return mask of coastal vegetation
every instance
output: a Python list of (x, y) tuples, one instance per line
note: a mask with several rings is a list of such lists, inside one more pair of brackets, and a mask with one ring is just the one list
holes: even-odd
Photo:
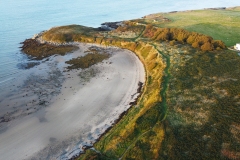
[(218, 50), (225, 49), (226, 47), (224, 43), (220, 40), (213, 40), (213, 38), (209, 36), (201, 34), (194, 32), (190, 32), (183, 29), (173, 28), (159, 28), (152, 26), (154, 25), (149, 24), (144, 32), (143, 36), (149, 38), (154, 41), (170, 41), (175, 43), (176, 42), (185, 44), (183, 43), (186, 43), (192, 45), (192, 47), (202, 49), (200, 50), (207, 51)]
[(150, 15), (140, 20), (146, 23), (151, 23), (155, 26), (163, 28), (179, 28), (187, 30), (193, 32), (202, 33), (200, 34), (210, 35), (213, 39), (222, 40), (228, 47), (236, 44), (236, 42), (239, 42), (240, 33), (239, 30), (239, 23), (240, 19), (239, 12), (239, 7), (235, 7), (231, 8), (222, 9), (224, 8), (214, 9), (196, 10), (176, 12), (164, 13), (159, 13)]
[(21, 51), (31, 56), (35, 59), (39, 59), (39, 60), (52, 55), (58, 54), (63, 55), (67, 53), (71, 52), (78, 49), (78, 47), (73, 45), (55, 45), (47, 43), (40, 43), (34, 39), (28, 39), (24, 41)]
[(102, 51), (102, 50), (96, 47), (90, 47), (88, 50), (86, 55), (84, 56), (79, 57), (72, 59), (68, 61), (65, 62), (68, 64), (70, 64), (71, 65), (66, 68), (69, 69), (69, 70), (81, 68), (82, 69), (88, 68), (93, 65), (103, 61), (104, 60), (109, 58), (110, 56), (110, 54), (104, 52), (103, 54)]
[(231, 51), (225, 50), (213, 52), (214, 53), (208, 52), (203, 53), (199, 51), (193, 51), (192, 49), (186, 50), (185, 46), (179, 46), (178, 48), (172, 49), (169, 53), (170, 45), (162, 44), (157, 46), (164, 49), (167, 56), (169, 56), (171, 62), (170, 69), (171, 77), (169, 81), (169, 88), (167, 92), (167, 98), (168, 114), (166, 119), (164, 122), (166, 138), (164, 139), (161, 154), (163, 159), (238, 159), (240, 150), (239, 131), (240, 133), (239, 127), (240, 121), (238, 117), (240, 113), (240, 109), (239, 107), (240, 101), (239, 92), (240, 94), (239, 75), (240, 59), (238, 55)]
[[(225, 159), (240, 159), (240, 121), (239, 117), (240, 113), (240, 58), (236, 52), (228, 50), (225, 46), (230, 46), (239, 41), (238, 37), (240, 28), (240, 21), (236, 21), (239, 17), (239, 9), (233, 8), (234, 9), (215, 10), (208, 10), (168, 13), (163, 13), (146, 16), (145, 18), (122, 22), (122, 26), (112, 31), (100, 31), (96, 29), (73, 25), (56, 28), (51, 29), (43, 34), (41, 38), (47, 42), (65, 43), (70, 42), (81, 42), (94, 43), (109, 46), (114, 46), (127, 49), (132, 51), (137, 55), (144, 65), (146, 73), (146, 82), (144, 86), (143, 91), (136, 104), (129, 109), (113, 127), (108, 130), (93, 146), (86, 146), (88, 149), (77, 159), (129, 159)], [(226, 27), (231, 31), (225, 33)], [(225, 39), (231, 35), (231, 40)], [(229, 15), (234, 16), (228, 20)], [(213, 31), (215, 27), (217, 31)]]
[(97, 30), (98, 32), (99, 30), (95, 28), (87, 27), (79, 25), (68, 25), (70, 26), (65, 26), (55, 27), (51, 28), (48, 32), (44, 32), (42, 36), (42, 39), (46, 39), (50, 42), (58, 43), (62, 43), (76, 41), (83, 41), (88, 39), (94, 37), (94, 36)]

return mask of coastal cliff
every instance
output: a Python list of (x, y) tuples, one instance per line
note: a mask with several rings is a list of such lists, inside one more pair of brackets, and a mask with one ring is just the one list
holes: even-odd
[[(233, 42), (224, 43), (226, 35), (223, 28), (219, 35), (210, 30), (212, 26), (221, 25), (221, 21), (230, 15), (239, 18), (239, 9), (233, 8), (234, 9), (193, 11), (187, 12), (165, 13), (139, 19), (124, 22), (114, 30), (108, 31), (104, 31), (93, 28), (76, 25), (57, 27), (51, 29), (43, 33), (39, 38), (47, 44), (57, 44), (57, 48), (64, 44), (70, 44), (78, 42), (85, 43), (93, 43), (105, 46), (115, 46), (133, 51), (138, 57), (144, 65), (146, 73), (146, 82), (143, 88), (143, 91), (136, 104), (127, 111), (121, 118), (118, 123), (107, 132), (92, 146), (86, 146), (87, 149), (85, 154), (80, 155), (79, 159), (236, 159), (240, 158), (239, 144), (240, 122), (238, 117), (240, 113), (240, 75), (240, 57), (234, 52), (226, 49), (226, 46), (230, 46)], [(215, 20), (220, 14), (223, 19), (207, 24), (195, 24), (192, 22), (188, 27), (186, 23), (178, 28), (169, 27), (177, 21), (176, 17), (180, 17), (184, 20), (184, 16), (188, 16), (201, 22), (204, 21), (204, 15), (210, 16)], [(30, 56), (34, 47), (41, 42), (34, 41), (34, 45), (25, 40), (23, 50)], [(51, 50), (46, 49), (41, 56), (47, 56), (52, 54)], [(210, 28), (209, 31), (197, 33), (205, 27)], [(235, 31), (235, 24), (233, 24), (233, 31)], [(214, 37), (221, 37), (218, 41)], [(236, 32), (232, 36), (240, 34)], [(67, 52), (74, 48), (73, 46)], [(218, 31), (222, 28), (217, 28)]]

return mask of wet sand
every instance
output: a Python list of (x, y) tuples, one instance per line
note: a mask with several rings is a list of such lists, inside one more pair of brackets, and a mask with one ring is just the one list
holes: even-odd
[[(138, 82), (144, 82), (145, 77), (144, 68), (142, 64), (136, 56), (130, 51), (117, 48), (109, 48), (105, 49), (112, 55), (109, 59), (84, 70), (75, 70), (64, 72), (60, 69), (65, 67), (64, 61), (69, 58), (84, 55), (83, 51), (93, 45), (80, 44), (80, 49), (71, 54), (67, 55), (64, 59), (62, 55), (53, 57), (55, 64), (60, 72), (59, 75), (60, 81), (56, 84), (55, 82), (49, 83), (55, 86), (51, 89), (49, 85), (44, 85), (44, 83), (40, 86), (44, 91), (49, 90), (46, 94), (44, 105), (34, 104), (30, 105), (33, 109), (42, 106), (29, 114), (25, 114), (21, 116), (15, 117), (2, 125), (2, 131), (0, 133), (0, 159), (6, 159), (11, 160), (18, 159), (68, 159), (78, 154), (83, 151), (83, 147), (91, 145), (106, 129), (112, 125), (119, 115), (130, 107), (129, 103), (134, 101), (137, 96)], [(15, 101), (22, 101), (27, 98), (18, 96)], [(33, 92), (31, 97), (38, 97)], [(55, 73), (50, 73), (53, 77)], [(58, 89), (60, 91), (55, 93)], [(53, 94), (50, 96), (46, 95)]]

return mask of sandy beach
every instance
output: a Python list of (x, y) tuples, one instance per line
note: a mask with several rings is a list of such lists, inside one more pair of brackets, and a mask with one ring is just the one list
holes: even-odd
[[(93, 45), (87, 44), (79, 44), (79, 50), (65, 56), (53, 56), (43, 63), (34, 68), (39, 71), (38, 75), (46, 75), (45, 71), (50, 69), (54, 66), (58, 72), (48, 72), (45, 79), (56, 76), (59, 77), (58, 83), (45, 81), (32, 88), (25, 82), (34, 83), (33, 75), (31, 81), (23, 81), (26, 83), (19, 83), (19, 92), (23, 90), (23, 84), (27, 85), (28, 89), (23, 94), (27, 97), (13, 95), (0, 102), (6, 106), (11, 97), (11, 106), (13, 102), (22, 102), (22, 110), (18, 112), (7, 110), (3, 107), (0, 108), (3, 112), (14, 113), (10, 116), (9, 121), (2, 123), (0, 131), (0, 159), (16, 160), (29, 159), (68, 159), (83, 151), (84, 146), (89, 146), (94, 143), (99, 136), (109, 127), (112, 125), (119, 115), (130, 107), (129, 103), (133, 101), (138, 95), (137, 91), (139, 81), (144, 83), (145, 77), (144, 67), (135, 54), (127, 50), (116, 48), (103, 48), (112, 55), (109, 59), (83, 70), (73, 70), (64, 72), (64, 67), (66, 67), (65, 61), (74, 57), (83, 56), (86, 49)], [(39, 96), (45, 100), (39, 100), (38, 103), (34, 103)], [(25, 101), (30, 98), (32, 103)], [(47, 92), (43, 95), (43, 91)], [(29, 105), (24, 105), (26, 103)]]

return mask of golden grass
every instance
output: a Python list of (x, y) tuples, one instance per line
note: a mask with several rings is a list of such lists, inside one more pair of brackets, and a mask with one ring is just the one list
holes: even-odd
[[(124, 116), (124, 120), (119, 122), (113, 129), (113, 133), (111, 132), (107, 133), (103, 138), (107, 141), (103, 143), (101, 141), (100, 143), (95, 145), (96, 148), (104, 152), (106, 152), (118, 149), (118, 145), (125, 142), (125, 140), (130, 136), (128, 135), (134, 134), (134, 130), (137, 126), (136, 122), (138, 118), (145, 114), (149, 109), (157, 103), (161, 101), (161, 97), (159, 96), (160, 90), (161, 81), (162, 75), (163, 77), (162, 72), (165, 67), (160, 56), (156, 56), (157, 51), (150, 45), (149, 44), (139, 43), (137, 48), (136, 48), (135, 52), (143, 62), (143, 63), (145, 67), (147, 76), (150, 76), (154, 77), (151, 84), (146, 84), (145, 89), (140, 99), (139, 99), (138, 108), (138, 112), (135, 113), (133, 117), (127, 119), (128, 115), (127, 114), (125, 118)], [(159, 131), (158, 136), (159, 134), (163, 135), (157, 138), (156, 136), (155, 139), (159, 139), (159, 138), (163, 137), (164, 134), (162, 128), (157, 131)], [(148, 54), (144, 56), (142, 56), (142, 52), (145, 47), (145, 45), (148, 50), (148, 53), (145, 48), (144, 52), (147, 52)], [(151, 64), (157, 62), (154, 68), (151, 67)], [(113, 138), (108, 139), (108, 136), (110, 136)], [(133, 112), (134, 109), (130, 111), (130, 114), (132, 114), (131, 111)], [(155, 142), (154, 140), (154, 143), (158, 143), (161, 141), (159, 141)], [(155, 126), (155, 130), (157, 130), (156, 127)], [(139, 105), (140, 103), (141, 105), (140, 107)], [(123, 151), (120, 153), (123, 153), (124, 149)], [(156, 150), (155, 153), (157, 154)]]
[[(237, 77), (239, 70), (235, 68), (238, 64), (231, 57), (236, 59), (236, 55), (225, 50), (210, 52), (202, 52), (187, 45), (183, 45), (179, 43), (170, 45), (166, 42), (161, 43), (152, 39), (141, 36), (144, 32), (140, 29), (147, 28), (143, 23), (152, 23), (149, 18), (129, 22), (129, 26), (120, 28), (119, 32), (123, 32), (131, 35), (126, 37), (133, 37), (137, 35), (124, 30), (133, 30), (140, 35), (137, 39), (122, 38), (120, 34), (116, 30), (112, 35), (105, 32), (99, 32), (90, 28), (79, 26), (69, 26), (58, 29), (54, 28), (44, 34), (45, 40), (56, 41), (60, 38), (62, 42), (74, 41), (95, 43), (108, 46), (115, 46), (131, 50), (137, 55), (144, 65), (146, 73), (146, 81), (143, 92), (136, 105), (129, 110), (116, 125), (101, 138), (94, 146), (100, 153), (88, 150), (85, 155), (83, 155), (78, 159), (159, 159), (163, 158), (175, 159), (177, 158), (184, 159), (187, 153), (192, 158), (196, 158), (196, 154), (203, 157), (209, 154), (207, 149), (206, 154), (202, 152), (206, 148), (205, 141), (198, 140), (209, 136), (201, 135), (218, 128), (218, 132), (211, 132), (215, 143), (210, 146), (216, 157), (221, 157), (220, 148), (222, 144), (220, 132), (224, 131), (224, 138), (230, 140), (226, 135), (228, 130), (226, 123), (237, 120), (238, 109), (234, 106), (240, 102), (236, 100), (239, 89), (238, 82), (225, 81), (221, 83), (221, 87), (225, 90), (217, 90), (212, 91), (210, 85), (214, 78), (211, 78), (210, 74), (221, 76), (220, 72)], [(231, 45), (239, 40), (240, 35), (239, 28), (240, 19), (239, 14), (239, 8), (223, 10), (203, 10), (172, 13), (163, 13), (154, 15), (157, 21), (152, 24), (156, 27), (175, 27), (183, 28), (190, 31), (194, 31), (209, 35), (216, 39), (224, 41), (227, 45)], [(230, 119), (225, 117), (221, 119), (218, 113), (214, 112), (213, 106), (210, 110), (207, 106), (217, 102), (213, 97), (216, 93), (220, 93), (217, 98), (219, 105), (214, 106), (220, 113), (232, 115)], [(135, 27), (136, 21), (142, 21), (141, 27)], [(167, 119), (166, 116), (166, 105), (170, 106)], [(228, 147), (229, 150), (224, 150), (224, 154), (232, 153)], [(234, 104), (230, 102), (233, 100), (229, 95), (235, 96)], [(234, 138), (239, 137), (235, 135), (235, 130), (231, 129)], [(172, 21), (163, 21), (163, 17), (166, 17)], [(229, 124), (233, 126), (239, 125), (239, 122)], [(230, 107), (229, 108), (236, 112), (229, 111), (224, 104)], [(224, 59), (228, 59), (231, 62), (225, 62)], [(189, 148), (184, 142), (189, 142)], [(165, 92), (168, 88), (167, 95), (161, 92)], [(204, 81), (209, 84), (199, 83)], [(214, 84), (216, 89), (219, 84)], [(218, 117), (218, 122), (213, 118)], [(214, 60), (214, 66), (210, 63)], [(169, 72), (173, 78), (169, 78)], [(195, 110), (190, 107), (198, 107)], [(187, 151), (182, 154), (181, 150)], [(219, 62), (223, 63), (223, 68)], [(222, 99), (221, 95), (227, 99)], [(204, 107), (199, 107), (202, 103)], [(203, 87), (194, 87), (194, 85)], [(220, 94), (224, 91), (226, 94)], [(183, 108), (175, 108), (179, 106)], [(235, 144), (230, 144), (234, 147)]]

